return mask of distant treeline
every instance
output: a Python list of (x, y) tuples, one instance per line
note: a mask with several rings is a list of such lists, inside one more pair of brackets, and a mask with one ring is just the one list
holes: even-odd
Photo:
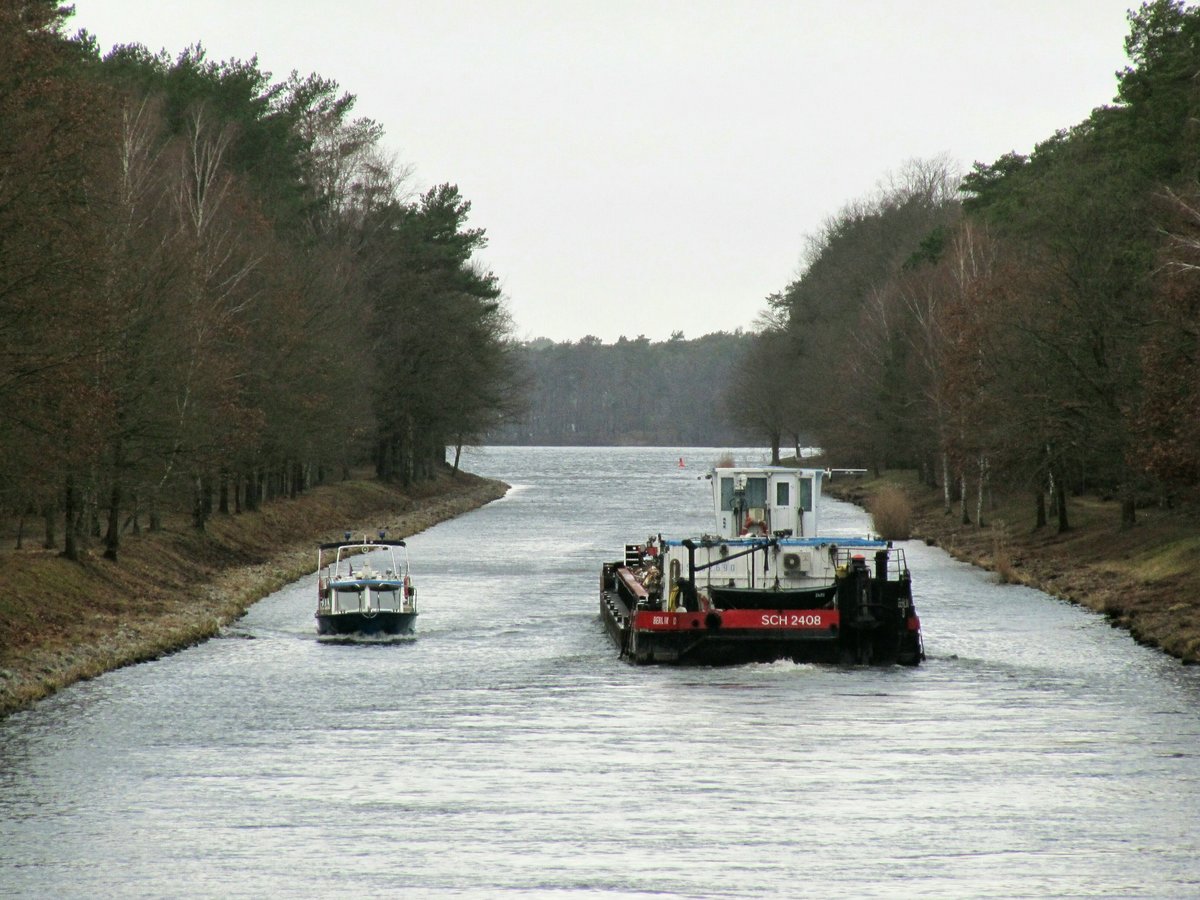
[[(841, 464), (920, 468), (966, 519), (984, 516), (986, 494), (992, 482), (1028, 492), (1040, 526), (1055, 514), (1060, 530), (1069, 526), (1067, 497), (1088, 490), (1121, 498), (1122, 525), (1134, 524), (1139, 502), (1172, 502), (1195, 490), (1200, 478), (1200, 90), (1200, 11), (1171, 0), (1155, 0), (1130, 14), (1129, 66), (1118, 74), (1115, 101), (1041, 143), (1028, 155), (1008, 154), (961, 177), (944, 161), (915, 162), (872, 197), (848, 206), (811, 239), (802, 275), (768, 299), (767, 322), (739, 370), (742, 421), (770, 441), (786, 441), (797, 429)], [(796, 390), (756, 391), (765, 370)]]
[(577, 342), (554, 343), (545, 338), (522, 345), (520, 355), (528, 379), (527, 414), (488, 436), (493, 442), (538, 445), (732, 446), (744, 443), (752, 431), (734, 424), (725, 393), (741, 355), (751, 346), (751, 338), (739, 331), (734, 333), (715, 333), (687, 341), (680, 332), (663, 342), (653, 342), (642, 336), (606, 344), (591, 335)]
[(65, 37), (67, 7), (45, 0), (0, 3), (0, 512), (45, 521), (45, 542), (75, 557), (79, 538), (102, 537), (106, 555), (115, 559), (123, 531), (156, 526), (165, 512), (188, 511), (199, 528), (215, 510), (235, 512), (368, 462), (383, 479), (422, 480), (444, 464), (445, 448), (478, 439), (513, 405), (515, 365), (497, 278), (471, 260), (486, 236), (466, 226), (470, 205), (452, 185), (441, 185), (414, 199), (405, 192), (405, 172), (382, 152), (380, 125), (351, 115), (355, 99), (325, 77), (296, 75), (276, 83), (252, 61), (209, 62), (199, 45), (172, 58), (131, 43), (103, 55), (89, 36)]

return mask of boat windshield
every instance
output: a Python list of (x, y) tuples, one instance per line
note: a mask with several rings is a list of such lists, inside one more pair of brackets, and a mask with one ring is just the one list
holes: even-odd
[(394, 552), (389, 551), (387, 555), (373, 560), (370, 554), (379, 550), (378, 546), (367, 544), (355, 546), (340, 546), (328, 561), (322, 561), (322, 568), (328, 571), (334, 578), (355, 577), (366, 572), (370, 577), (397, 577), (404, 573), (404, 561), (398, 558)]

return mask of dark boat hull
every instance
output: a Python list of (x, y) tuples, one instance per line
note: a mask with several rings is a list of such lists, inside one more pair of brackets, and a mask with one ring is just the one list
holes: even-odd
[(417, 612), (400, 612), (380, 611), (370, 614), (358, 612), (342, 612), (334, 614), (320, 614), (316, 615), (318, 636), (399, 636), (413, 633)]

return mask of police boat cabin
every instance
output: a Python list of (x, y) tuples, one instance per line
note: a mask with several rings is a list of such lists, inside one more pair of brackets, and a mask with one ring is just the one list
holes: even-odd
[(818, 519), (822, 480), (831, 470), (765, 466), (716, 468), (711, 471), (715, 532), (681, 539), (656, 536), (625, 546), (625, 558), (602, 565), (600, 615), (623, 657), (637, 663), (730, 664), (790, 659), (795, 661), (917, 665), (924, 658), (918, 618), (913, 604), (910, 575), (902, 549), (869, 537), (821, 536)]

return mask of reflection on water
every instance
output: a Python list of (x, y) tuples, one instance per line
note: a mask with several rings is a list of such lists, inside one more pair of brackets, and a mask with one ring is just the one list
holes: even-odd
[[(623, 897), (1183, 897), (1200, 895), (1196, 809), (1200, 809), (1200, 673), (1137, 645), (1101, 618), (1026, 588), (995, 585), (992, 577), (920, 544), (906, 544), (930, 660), (918, 669), (850, 669), (778, 663), (719, 669), (634, 668), (618, 660), (597, 618), (599, 564), (620, 555), (625, 540), (707, 528), (709, 449), (489, 449), (470, 453), (465, 467), (514, 484), (506, 499), (408, 540), (422, 607), (415, 639), (396, 643), (328, 644), (314, 637), (315, 587), (306, 579), (259, 602), (224, 638), (80, 685), (0, 723), (0, 894), (24, 897), (163, 897), (564, 896), (599, 893)], [(847, 534), (866, 528), (861, 511), (835, 503), (825, 525)]]

